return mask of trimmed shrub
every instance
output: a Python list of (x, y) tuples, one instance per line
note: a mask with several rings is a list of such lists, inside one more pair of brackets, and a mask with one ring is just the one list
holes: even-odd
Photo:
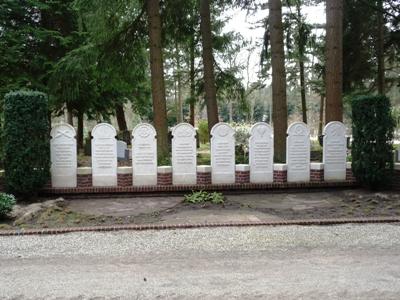
[(3, 218), (7, 216), (7, 214), (11, 212), (13, 207), (16, 203), (15, 197), (13, 195), (2, 193), (0, 193), (0, 218)]
[(44, 93), (31, 91), (17, 91), (9, 93), (5, 96), (4, 117), (4, 150), (5, 180), (7, 190), (16, 195), (27, 197), (34, 194), (46, 184), (50, 177), (50, 155), (48, 107), (48, 101), (47, 97)]
[(352, 169), (355, 176), (360, 183), (374, 189), (385, 187), (390, 181), (393, 170), (393, 156), (392, 152), (393, 146), (394, 120), (391, 114), (391, 106), (390, 101), (387, 97), (379, 95), (380, 96), (359, 96), (351, 100), (352, 112), (352, 130), (353, 134), (352, 153)]

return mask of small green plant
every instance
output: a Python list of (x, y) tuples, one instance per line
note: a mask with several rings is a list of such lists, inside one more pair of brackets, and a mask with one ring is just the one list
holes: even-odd
[(0, 218), (7, 216), (7, 214), (11, 212), (12, 209), (16, 202), (15, 198), (13, 195), (4, 193), (0, 193)]
[(192, 193), (184, 196), (184, 202), (186, 203), (199, 204), (203, 204), (207, 202), (210, 202), (214, 204), (223, 204), (224, 202), (224, 197), (222, 193), (215, 192), (211, 193), (204, 191), (192, 191)]

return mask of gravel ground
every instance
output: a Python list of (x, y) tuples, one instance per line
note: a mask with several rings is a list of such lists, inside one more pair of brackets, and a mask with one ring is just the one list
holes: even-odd
[(400, 225), (366, 225), (316, 226), (305, 227), (295, 226), (197, 229), (134, 232), (130, 231), (103, 233), (76, 233), (52, 236), (0, 237), (0, 299), (204, 299), (397, 299), (400, 292)]

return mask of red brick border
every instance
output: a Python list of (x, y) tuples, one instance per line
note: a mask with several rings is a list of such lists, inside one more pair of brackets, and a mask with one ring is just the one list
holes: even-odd
[(92, 187), (92, 176), (91, 174), (87, 174), (83, 175), (78, 174), (77, 177), (77, 184), (78, 188), (85, 188)]
[(200, 185), (210, 185), (212, 181), (211, 178), (211, 172), (197, 172), (197, 184)]
[(250, 171), (236, 171), (235, 174), (235, 183), (241, 184), (244, 183), (249, 183), (250, 181)]
[(160, 185), (165, 186), (172, 185), (173, 178), (172, 177), (172, 172), (167, 172), (169, 173), (157, 173), (157, 184)]
[(118, 186), (124, 187), (131, 186), (132, 186), (132, 179), (133, 175), (131, 174), (117, 174), (117, 181)]
[(287, 181), (287, 171), (282, 171), (274, 170), (273, 175), (273, 179), (274, 183), (286, 183)]
[(218, 184), (219, 185), (209, 184), (185, 185), (170, 185), (142, 186), (130, 186), (100, 187), (57, 188), (42, 189), (41, 194), (47, 194), (51, 195), (60, 194), (77, 194), (90, 193), (94, 194), (101, 193), (143, 193), (184, 192), (194, 190), (221, 191), (242, 190), (244, 191), (249, 190), (271, 190), (294, 189), (328, 188), (343, 187), (354, 187), (358, 185), (355, 181), (345, 181), (341, 182), (311, 182), (289, 183), (285, 182), (281, 183), (276, 182), (272, 183), (259, 183), (261, 184), (252, 183)]
[(324, 170), (317, 170), (311, 169), (310, 172), (310, 180), (314, 182), (323, 182), (324, 180)]
[(298, 225), (302, 226), (321, 225), (355, 224), (378, 223), (400, 223), (400, 217), (377, 217), (375, 218), (353, 218), (331, 219), (320, 219), (298, 220), (259, 222), (239, 222), (217, 223), (176, 224), (147, 224), (137, 225), (133, 224), (121, 225), (97, 226), (83, 227), (55, 228), (35, 229), (7, 230), (0, 230), (0, 236), (41, 235), (45, 235), (60, 234), (76, 232), (103, 232), (127, 230), (141, 231), (146, 230), (167, 230), (179, 229), (202, 228), (229, 227), (260, 226), (289, 226)]

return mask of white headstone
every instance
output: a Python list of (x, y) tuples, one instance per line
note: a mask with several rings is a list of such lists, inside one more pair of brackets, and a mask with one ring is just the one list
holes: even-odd
[(310, 132), (309, 128), (305, 123), (301, 122), (295, 122), (288, 127), (287, 134), (288, 134), (287, 139), (287, 182), (299, 182), (310, 181)]
[(93, 186), (117, 186), (117, 157), (116, 130), (110, 124), (100, 123), (94, 127), (91, 133), (92, 135), (92, 168)]
[(75, 129), (69, 124), (60, 124), (53, 127), (50, 134), (52, 138), (50, 143), (51, 153), (51, 178), (53, 187), (77, 187), (77, 145), (75, 137), (76, 135)]
[(324, 174), (324, 181), (346, 180), (346, 155), (347, 157), (346, 148), (346, 128), (344, 124), (338, 121), (334, 121), (329, 123), (324, 127), (323, 134), (323, 152)]
[(273, 182), (273, 131), (272, 127), (268, 123), (260, 122), (253, 125), (250, 131), (249, 146), (250, 183), (262, 183)]
[(117, 158), (120, 159), (127, 159), (126, 154), (127, 147), (127, 143), (123, 141), (119, 140), (117, 140)]
[(173, 128), (172, 133), (172, 159), (173, 181), (173, 185), (182, 184), (197, 184), (197, 170), (196, 147), (196, 131), (192, 125), (187, 123), (181, 123)]
[(141, 123), (134, 128), (132, 132), (133, 137), (132, 142), (132, 155), (133, 177), (133, 185), (137, 186), (144, 185), (157, 185), (157, 152), (156, 131), (152, 125), (145, 123)]
[(228, 184), (235, 183), (235, 137), (234, 139), (235, 132), (233, 128), (228, 124), (222, 122), (214, 125), (211, 131), (211, 156), (212, 178), (212, 184)]

